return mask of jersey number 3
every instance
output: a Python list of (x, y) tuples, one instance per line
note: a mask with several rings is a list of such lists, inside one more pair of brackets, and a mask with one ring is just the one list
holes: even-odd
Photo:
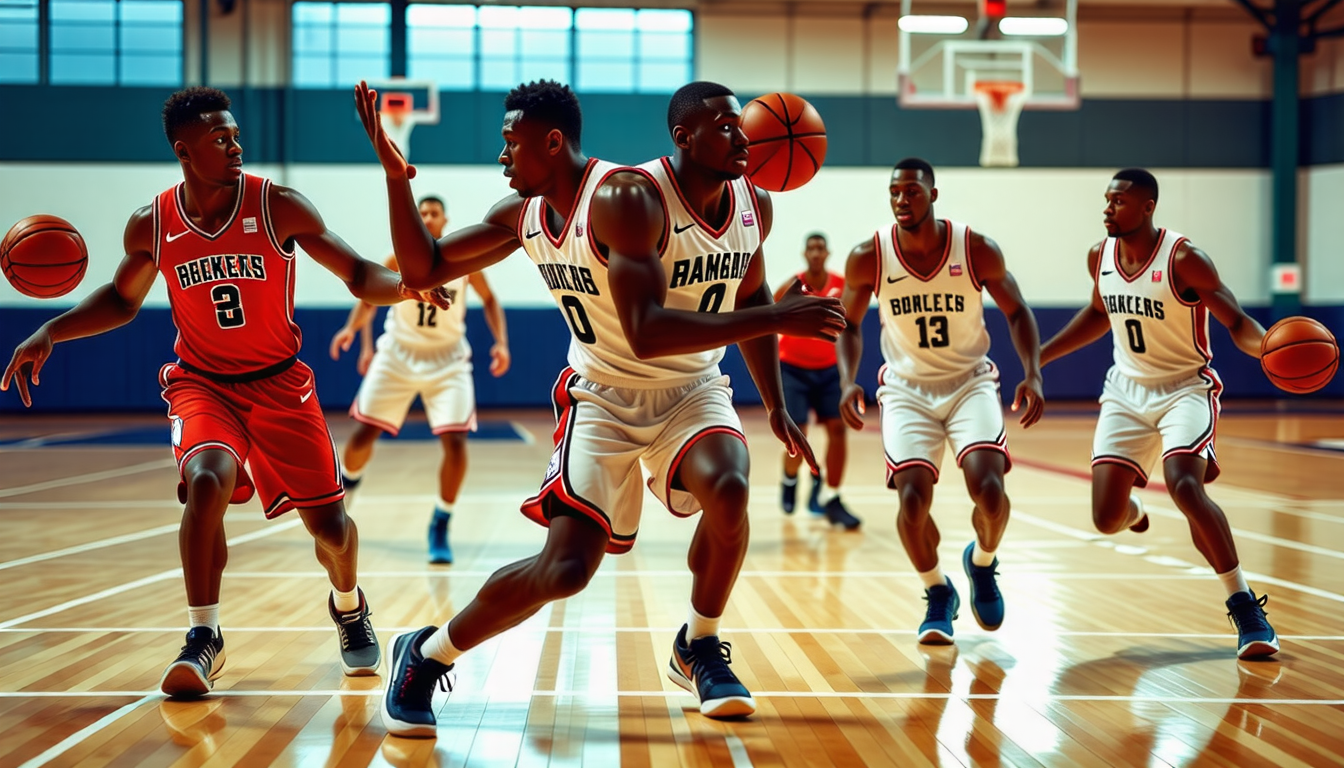
[(227, 329), (236, 328), (245, 325), (245, 320), (241, 304), (241, 295), (239, 289), (234, 284), (221, 284), (214, 287), (211, 291), (211, 298), (215, 308), (218, 325), (222, 328)]

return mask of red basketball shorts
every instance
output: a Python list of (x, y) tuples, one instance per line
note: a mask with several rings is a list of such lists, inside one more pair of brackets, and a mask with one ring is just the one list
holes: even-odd
[[(239, 473), (230, 503), (243, 503), (258, 493), (268, 519), (293, 509), (320, 506), (344, 498), (336, 449), (318, 400), (312, 370), (300, 361), (284, 372), (263, 379), (242, 383), (220, 383), (171, 363), (161, 368), (160, 379), (172, 428), (172, 441), (180, 475), (189, 460), (202, 451), (214, 449), (229, 452), (238, 463)], [(179, 498), (185, 503), (185, 482), (179, 482)]]

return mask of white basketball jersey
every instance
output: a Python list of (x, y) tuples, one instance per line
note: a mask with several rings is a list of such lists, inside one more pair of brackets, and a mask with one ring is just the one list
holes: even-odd
[(384, 325), (384, 335), (379, 339), (389, 339), (404, 348), (417, 351), (444, 350), (454, 348), (465, 340), (466, 295), (467, 277), (463, 276), (444, 285), (452, 305), (444, 311), (429, 302), (405, 301), (392, 305), (388, 310)]
[(1132, 380), (1143, 383), (1178, 380), (1195, 376), (1212, 361), (1212, 354), (1208, 339), (1208, 313), (1200, 302), (1188, 303), (1175, 293), (1172, 283), (1172, 267), (1177, 248), (1188, 238), (1163, 228), (1159, 233), (1158, 243), (1144, 266), (1135, 275), (1127, 276), (1118, 265), (1118, 240), (1109, 237), (1103, 244), (1096, 279), (1098, 291), (1109, 317), (1114, 344), (1114, 368)]
[(927, 279), (909, 270), (901, 255), (896, 225), (879, 230), (874, 235), (878, 248), (878, 272), (875, 285), (882, 328), (880, 346), (889, 371), (902, 378), (916, 380), (939, 380), (970, 373), (985, 360), (990, 347), (990, 339), (984, 323), (981, 287), (975, 278), (969, 258), (969, 227), (946, 219), (947, 244), (938, 266)]

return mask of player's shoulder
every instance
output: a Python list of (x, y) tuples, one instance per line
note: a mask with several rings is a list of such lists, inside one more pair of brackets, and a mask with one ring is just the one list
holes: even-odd
[(124, 232), (124, 243), (128, 252), (135, 251), (149, 251), (153, 248), (155, 237), (155, 213), (153, 203), (136, 209), (129, 217)]

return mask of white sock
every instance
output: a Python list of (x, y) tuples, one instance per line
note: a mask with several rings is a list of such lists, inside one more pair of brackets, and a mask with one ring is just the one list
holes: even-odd
[(918, 573), (926, 588), (932, 587), (946, 584), (946, 578), (938, 565), (931, 570)]
[(334, 606), (336, 611), (342, 613), (348, 613), (359, 609), (360, 605), (358, 590), (357, 586), (347, 592), (343, 592), (333, 588), (331, 592), (333, 597)]
[(828, 484), (823, 486), (818, 498), (819, 504), (824, 507), (832, 499), (838, 497), (839, 492), (837, 487), (833, 487)]
[(980, 567), (987, 567), (992, 565), (995, 557), (995, 551), (984, 550), (978, 539), (974, 545), (971, 558), (973, 565)]
[(219, 603), (205, 606), (189, 606), (188, 608), (190, 627), (202, 626), (209, 627), (217, 634), (219, 629)]
[(782, 478), (782, 484), (789, 486), (796, 486), (798, 482), (798, 475), (791, 476), (785, 475)]
[(342, 459), (340, 463), (340, 471), (343, 477), (353, 481), (357, 481), (362, 477), (363, 469), (357, 471), (353, 471), (348, 468)]
[(425, 658), (432, 658), (446, 665), (452, 665), (458, 657), (462, 655), (463, 651), (454, 646), (449, 635), (448, 625), (444, 625), (431, 634), (423, 643), (420, 652)]
[(1250, 594), (1251, 590), (1242, 572), (1240, 565), (1225, 573), (1216, 574), (1227, 591), (1229, 597), (1238, 592), (1246, 592)]
[(707, 636), (714, 636), (718, 634), (721, 617), (710, 618), (699, 614), (692, 604), (689, 610), (687, 625), (687, 642)]
[(436, 502), (435, 508), (437, 513), (450, 514), (454, 511), (454, 502), (449, 502), (440, 497)]

